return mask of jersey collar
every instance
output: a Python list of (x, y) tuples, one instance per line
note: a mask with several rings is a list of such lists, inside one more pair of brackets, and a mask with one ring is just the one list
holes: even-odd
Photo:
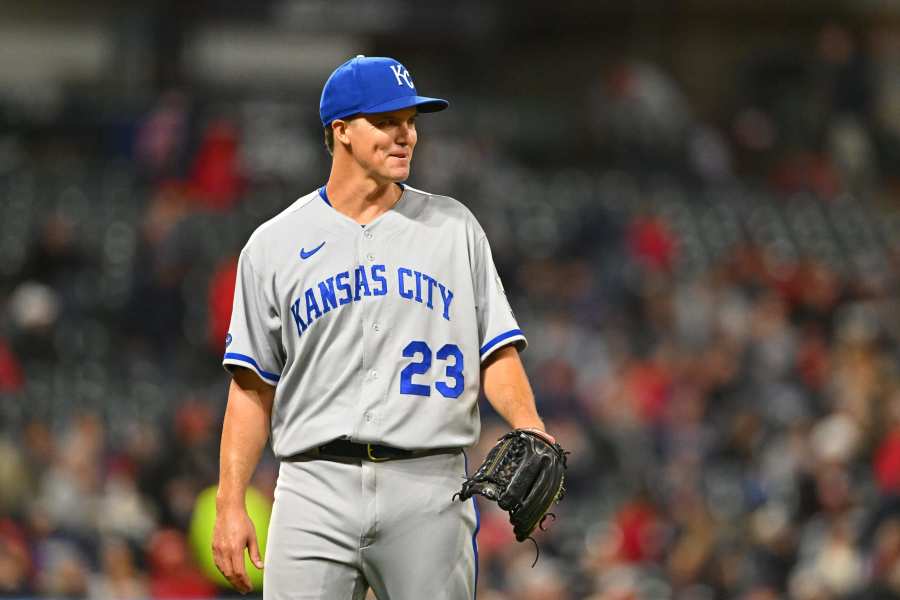
[(318, 194), (325, 204), (332, 208), (334, 213), (350, 222), (356, 223), (362, 227), (372, 226), (379, 221), (386, 215), (397, 209), (403, 199), (403, 197), (406, 192), (406, 186), (402, 183), (396, 183), (401, 189), (401, 195), (393, 207), (366, 225), (362, 225), (357, 223), (342, 213), (334, 209), (328, 197), (325, 184), (318, 189)]
[[(327, 195), (326, 186), (324, 185), (320, 187), (318, 191), (321, 198), (328, 206), (332, 206), (332, 205)], [(405, 185), (402, 183), (397, 183), (401, 190), (405, 190)]]

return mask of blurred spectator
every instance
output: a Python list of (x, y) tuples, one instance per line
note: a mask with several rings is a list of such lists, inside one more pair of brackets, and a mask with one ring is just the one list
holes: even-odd
[(77, 545), (61, 538), (45, 540), (41, 545), (39, 552), (39, 567), (37, 579), (37, 587), (40, 595), (58, 598), (81, 598), (87, 596), (89, 581), (89, 567)]
[(12, 350), (5, 340), (0, 337), (0, 394), (20, 391), (24, 385), (24, 376), (20, 362), (14, 354)]
[(27, 280), (16, 287), (9, 298), (8, 309), (14, 336), (16, 352), (26, 356), (50, 359), (57, 358), (53, 337), (62, 308), (61, 298), (57, 291), (47, 285)]
[(218, 478), (218, 439), (215, 428), (217, 424), (211, 408), (208, 404), (196, 399), (186, 399), (173, 418), (164, 443), (143, 467), (140, 478), (140, 488), (148, 491), (160, 512), (159, 519), (162, 524), (176, 527), (183, 531), (187, 530), (197, 494), (208, 486), (216, 483)]
[(80, 245), (81, 241), (77, 236), (75, 225), (72, 218), (62, 213), (56, 213), (49, 216), (42, 224), (33, 249), (28, 253), (29, 259), (19, 276), (25, 280), (34, 280), (56, 288), (65, 287), (73, 274), (89, 265), (90, 261), (84, 250)]
[[(68, 539), (87, 541), (93, 538), (103, 515), (99, 511), (99, 491), (101, 484), (102, 453), (104, 449), (104, 433), (102, 425), (94, 415), (84, 415), (75, 419), (66, 432), (58, 453), (53, 456), (53, 462), (42, 478), (36, 501), (36, 508), (42, 518), (47, 520), (48, 535), (58, 534)], [(78, 561), (69, 561), (68, 542), (61, 544), (49, 539), (48, 543), (55, 557), (57, 548), (64, 555), (57, 566), (63, 571), (80, 570), (85, 566)], [(73, 558), (79, 554), (72, 549)]]
[(0, 597), (25, 596), (33, 592), (31, 581), (33, 570), (26, 533), (9, 518), (0, 519)]
[(565, 587), (561, 572), (561, 567), (553, 559), (545, 559), (533, 567), (524, 559), (511, 566), (509, 574), (510, 580), (509, 590), (512, 597), (524, 600), (567, 600), (570, 596)]
[(19, 449), (8, 440), (0, 436), (0, 515), (15, 515), (24, 504), (33, 497), (33, 488), (35, 481), (31, 478), (26, 461)]
[(208, 291), (208, 312), (209, 316), (208, 329), (208, 341), (210, 349), (216, 353), (222, 352), (225, 344), (225, 339), (230, 324), (237, 273), (237, 257), (232, 257), (222, 261), (216, 269), (211, 278)]
[(136, 485), (134, 469), (130, 465), (120, 464), (110, 466), (102, 495), (99, 499), (99, 510), (103, 517), (98, 527), (99, 531), (104, 534), (118, 536), (132, 543), (139, 543), (148, 537), (156, 525), (155, 512), (147, 499), (140, 495)]
[(181, 286), (191, 261), (191, 235), (186, 226), (191, 210), (185, 186), (175, 181), (166, 181), (160, 185), (151, 200), (142, 224), (142, 235), (138, 248), (133, 285), (125, 317), (125, 330), (136, 335), (140, 341), (149, 344), (156, 354), (164, 355), (166, 350), (173, 342), (173, 337), (183, 330), (185, 302), (181, 292)]
[(128, 544), (122, 540), (114, 538), (107, 538), (102, 541), (101, 552), (102, 572), (90, 581), (88, 596), (93, 599), (117, 598), (125, 600), (135, 600), (149, 598), (147, 583), (144, 576), (136, 568), (132, 551)]
[(893, 518), (882, 523), (876, 535), (874, 548), (870, 562), (871, 576), (871, 581), (862, 592), (855, 596), (853, 600), (888, 599), (900, 598), (900, 520)]
[(138, 125), (135, 143), (135, 156), (137, 165), (145, 171), (154, 182), (180, 176), (180, 165), (184, 159), (188, 141), (189, 113), (189, 100), (185, 94), (176, 90), (171, 90), (160, 95), (156, 104)]
[(885, 433), (874, 454), (874, 468), (876, 480), (879, 486), (881, 493), (885, 495), (900, 496), (900, 390), (895, 390), (889, 399), (885, 412), (883, 426)]
[(858, 36), (848, 30), (846, 25), (832, 22), (823, 26), (819, 32), (816, 67), (819, 72), (819, 84), (828, 97), (829, 109), (838, 114), (854, 114), (866, 117), (871, 108), (871, 99), (870, 62), (864, 46), (859, 43)]
[(775, 190), (787, 195), (805, 192), (812, 193), (821, 198), (832, 199), (844, 190), (844, 185), (830, 157), (824, 154), (806, 151), (785, 154), (774, 166), (769, 177), (769, 182)]
[(663, 545), (663, 522), (659, 513), (647, 493), (642, 491), (635, 496), (617, 511), (611, 522), (612, 528), (609, 533), (610, 537), (600, 543), (610, 553), (604, 559), (611, 564), (626, 564), (650, 562), (660, 558)]
[(151, 597), (161, 599), (208, 598), (216, 596), (216, 587), (206, 579), (196, 567), (192, 564), (184, 535), (181, 531), (170, 529), (163, 529), (154, 534), (150, 540), (146, 549), (150, 568), (150, 580), (149, 587)]
[(650, 269), (667, 271), (674, 265), (676, 246), (676, 241), (663, 220), (657, 217), (650, 216), (637, 219), (630, 226), (628, 235), (631, 253), (639, 263)]
[(229, 120), (221, 118), (208, 123), (194, 161), (190, 178), (190, 192), (203, 206), (217, 210), (226, 210), (233, 207), (243, 189), (244, 184), (239, 162), (239, 140), (236, 126)]
[(595, 132), (600, 141), (616, 149), (625, 150), (621, 157), (629, 164), (636, 164), (643, 161), (653, 164), (658, 156), (670, 159), (683, 149), (684, 140), (692, 117), (689, 105), (678, 85), (668, 74), (656, 65), (636, 60), (626, 60), (618, 63), (608, 70), (593, 96), (590, 114), (594, 117)]

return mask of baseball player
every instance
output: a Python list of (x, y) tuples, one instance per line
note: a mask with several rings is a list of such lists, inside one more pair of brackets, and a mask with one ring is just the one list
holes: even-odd
[(478, 441), (480, 426), (477, 400), (480, 389), (509, 426), (533, 430), (546, 438), (518, 352), (527, 344), (507, 301), (485, 234), (471, 212), (456, 200), (405, 186), (417, 140), (417, 115), (446, 109), (448, 101), (418, 95), (412, 75), (401, 63), (391, 58), (358, 56), (339, 66), (324, 85), (319, 112), (333, 161), (328, 183), (304, 196), (255, 231), (240, 254), (232, 317), (223, 363), (232, 374), (223, 429), (213, 550), (217, 567), (241, 593), (251, 589), (244, 567), (245, 548), (256, 566), (263, 567), (254, 528), (244, 508), (244, 494), (268, 436), (280, 464), (265, 560), (264, 597), (274, 599), (363, 599), (370, 587), (380, 600), (473, 599), (476, 587), (478, 511), (474, 502), (453, 501), (467, 470), (463, 449)]

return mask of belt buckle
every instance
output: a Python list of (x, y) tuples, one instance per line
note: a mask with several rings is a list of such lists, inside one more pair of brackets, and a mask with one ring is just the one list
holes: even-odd
[(386, 461), (391, 459), (388, 457), (384, 457), (378, 458), (373, 452), (373, 446), (370, 442), (366, 444), (367, 455), (368, 459), (373, 462), (381, 462)]

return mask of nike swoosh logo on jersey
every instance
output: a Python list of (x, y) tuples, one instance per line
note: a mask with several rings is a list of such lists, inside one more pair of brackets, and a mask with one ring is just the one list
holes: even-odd
[(301, 248), (300, 253), (300, 258), (304, 260), (308, 259), (312, 256), (320, 249), (324, 246), (325, 242), (324, 240), (320, 245), (309, 251), (308, 252)]

